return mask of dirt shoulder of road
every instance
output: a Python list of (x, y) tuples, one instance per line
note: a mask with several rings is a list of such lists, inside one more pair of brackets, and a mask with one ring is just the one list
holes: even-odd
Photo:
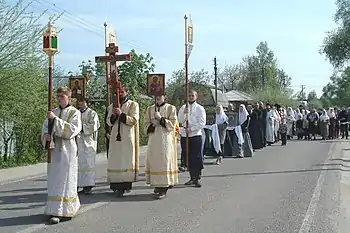
[[(36, 164), (25, 166), (8, 168), (4, 169), (0, 169), (0, 185), (4, 185), (5, 184), (24, 180), (38, 177), (45, 176), (47, 172), (47, 163), (40, 163)], [(96, 160), (96, 164), (100, 164), (107, 161), (106, 153), (104, 152), (102, 153), (97, 154)], [(147, 147), (148, 146), (141, 146), (140, 149), (140, 155), (142, 155), (146, 153)]]

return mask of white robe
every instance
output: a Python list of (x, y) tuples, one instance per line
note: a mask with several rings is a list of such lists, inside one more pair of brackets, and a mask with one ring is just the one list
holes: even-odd
[(277, 119), (277, 117), (274, 110), (272, 109), (267, 113), (266, 122), (267, 120), (266, 129), (266, 141), (270, 143), (274, 143), (275, 141), (275, 122)]
[(94, 110), (88, 108), (83, 112), (81, 113), (82, 123), (82, 132), (78, 135), (77, 139), (78, 147), (78, 165), (79, 163), (78, 172), (78, 187), (82, 187), (95, 186), (95, 164), (97, 148), (98, 132), (99, 127), (100, 129), (100, 124), (99, 120), (98, 115)]
[(148, 108), (146, 112), (145, 122), (146, 130), (154, 122), (155, 127), (155, 131), (149, 134), (149, 137), (147, 150), (145, 174), (146, 174), (146, 183), (154, 187), (167, 187), (178, 184), (178, 176), (177, 153), (177, 141), (175, 129), (177, 118), (176, 110), (175, 106), (166, 103), (165, 105), (159, 108), (159, 112), (165, 120), (165, 127), (161, 126), (154, 116), (155, 112), (155, 105)]
[(121, 141), (117, 141), (116, 139), (118, 132), (118, 126), (119, 118), (112, 124), (110, 120), (112, 115), (113, 109), (112, 105), (109, 106), (108, 111), (107, 119), (106, 121), (109, 126), (113, 126), (111, 132), (109, 149), (107, 176), (108, 183), (136, 182), (138, 178), (139, 168), (139, 104), (133, 101), (129, 100), (121, 106), (122, 113), (126, 114), (126, 124), (120, 122), (120, 129)]
[(286, 121), (287, 119), (287, 135), (292, 137), (293, 135), (293, 124), (296, 120), (295, 118), (295, 114), (292, 108), (290, 107), (288, 107)]
[[(50, 148), (52, 148), (51, 159), (51, 163), (48, 164), (47, 171), (47, 186), (48, 196), (45, 211), (45, 215), (60, 217), (73, 217), (78, 211), (80, 207), (80, 201), (77, 193), (78, 169), (77, 146), (76, 141), (76, 137), (82, 129), (81, 116), (81, 112), (74, 107), (70, 106), (64, 109), (57, 108), (52, 111), (58, 117), (54, 120), (53, 135), (53, 139)], [(48, 132), (48, 121), (45, 120), (42, 131), (42, 142), (45, 146), (45, 141), (44, 134)]]

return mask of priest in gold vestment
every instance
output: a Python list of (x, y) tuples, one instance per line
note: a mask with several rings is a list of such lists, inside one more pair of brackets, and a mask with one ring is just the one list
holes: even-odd
[(154, 192), (158, 198), (164, 198), (170, 186), (178, 184), (177, 148), (176, 128), (177, 122), (176, 107), (165, 102), (164, 95), (156, 97), (156, 105), (149, 106), (146, 112), (145, 121), (148, 136), (149, 136), (147, 151), (145, 172), (146, 176), (146, 183), (154, 187)]
[(110, 188), (120, 196), (130, 192), (132, 188), (132, 182), (137, 181), (139, 170), (139, 104), (127, 98), (128, 90), (125, 86), (120, 92), (120, 98), (121, 108), (113, 108), (113, 105), (109, 106), (107, 118), (106, 120), (108, 125), (112, 127), (110, 137), (108, 158), (107, 179), (110, 184)]
[(81, 112), (69, 104), (69, 99), (71, 95), (71, 90), (65, 87), (62, 87), (57, 89), (57, 99), (60, 106), (52, 111), (48, 112), (48, 119), (53, 121), (53, 126), (52, 135), (48, 134), (48, 120), (45, 120), (42, 130), (42, 142), (45, 147), (46, 141), (51, 141), (50, 147), (52, 151), (51, 156), (51, 161), (48, 165), (47, 170), (47, 188), (48, 196), (45, 211), (45, 215), (49, 215), (51, 224), (56, 224), (63, 220), (69, 220), (77, 213), (80, 207), (80, 203), (77, 191), (78, 179), (78, 163), (76, 137), (80, 132), (82, 128), (81, 117)]

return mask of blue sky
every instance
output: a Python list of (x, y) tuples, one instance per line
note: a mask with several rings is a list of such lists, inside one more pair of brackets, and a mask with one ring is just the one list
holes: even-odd
[(50, 14), (67, 11), (55, 24), (59, 28), (63, 29), (60, 34), (60, 52), (55, 61), (66, 70), (75, 71), (82, 60), (93, 60), (95, 55), (104, 55), (104, 37), (103, 22), (106, 20), (116, 28), (121, 52), (127, 52), (133, 49), (141, 53), (149, 52), (155, 59), (156, 71), (165, 73), (169, 79), (173, 70), (182, 69), (184, 61), (183, 55), (184, 47), (184, 13), (191, 14), (194, 27), (194, 46), (190, 60), (190, 71), (204, 69), (212, 73), (213, 57), (217, 57), (219, 66), (240, 63), (243, 56), (253, 54), (260, 41), (267, 41), (269, 46), (274, 52), (279, 61), (279, 65), (292, 77), (292, 86), (296, 91), (300, 91), (300, 85), (306, 85), (306, 91), (316, 90), (318, 94), (322, 94), (322, 88), (328, 81), (333, 68), (319, 52), (326, 31), (334, 29), (333, 16), (335, 9), (334, 1), (324, 0), (296, 0), (292, 1), (270, 0), (218, 0), (214, 1), (184, 0), (173, 1), (117, 0), (112, 1), (108, 0), (101, 1), (91, 0), (36, 0), (31, 9), (37, 12), (46, 9), (50, 10), (45, 16), (46, 20)]

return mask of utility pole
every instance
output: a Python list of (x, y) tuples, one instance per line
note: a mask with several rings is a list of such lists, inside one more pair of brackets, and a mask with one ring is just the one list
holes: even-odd
[(214, 79), (215, 89), (215, 100), (217, 106), (218, 103), (218, 92), (217, 94), (218, 89), (218, 85), (217, 72), (217, 60), (215, 56), (214, 59), (214, 73), (215, 81)]
[(301, 101), (304, 101), (305, 100), (304, 95), (305, 85), (301, 85), (301, 93), (300, 91), (301, 95)]

